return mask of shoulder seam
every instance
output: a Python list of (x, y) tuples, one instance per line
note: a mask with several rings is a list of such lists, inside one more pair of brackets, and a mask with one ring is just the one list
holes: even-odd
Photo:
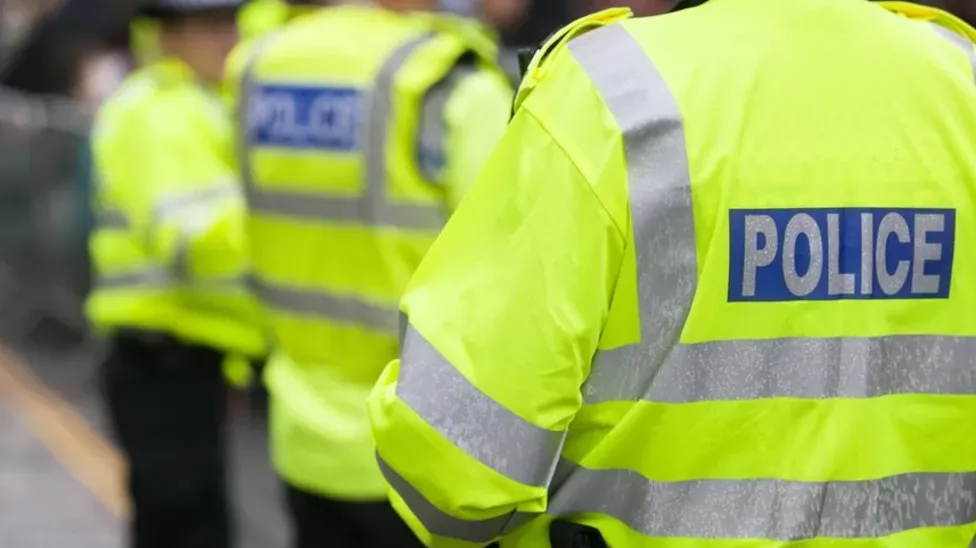
[(519, 111), (524, 112), (534, 120), (540, 128), (560, 150), (565, 157), (586, 183), (587, 189), (616, 230), (618, 235), (626, 245), (627, 239), (627, 233), (620, 226), (593, 187), (592, 181), (587, 176), (573, 157), (565, 148), (558, 138), (552, 134), (541, 119), (529, 108), (523, 106)]

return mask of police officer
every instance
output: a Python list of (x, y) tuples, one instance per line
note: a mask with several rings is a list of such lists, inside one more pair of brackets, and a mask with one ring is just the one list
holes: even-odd
[[(476, 546), (503, 536), (502, 546), (543, 546), (553, 517), (593, 528), (610, 547), (697, 547), (971, 546), (976, 522), (976, 450), (971, 419), (976, 415), (976, 335), (973, 242), (976, 237), (976, 88), (974, 81), (974, 29), (944, 12), (900, 2), (880, 5), (860, 0), (721, 0), (667, 15), (631, 20), (626, 10), (598, 13), (567, 28), (537, 54), (516, 100), (516, 115), (478, 182), (423, 261), (405, 292), (401, 358), (386, 369), (368, 402), (381, 466), (396, 493), (393, 503), (429, 546)], [(598, 535), (589, 533), (555, 546), (597, 546)]]
[(87, 304), (90, 320), (108, 336), (111, 345), (104, 366), (104, 389), (114, 429), (129, 464), (128, 487), (133, 506), (131, 545), (137, 548), (221, 548), (231, 545), (223, 428), (226, 392), (220, 369), (225, 355), (261, 355), (264, 344), (257, 320), (258, 309), (244, 282), (245, 257), (243, 241), (244, 199), (235, 177), (233, 121), (212, 90), (222, 75), (223, 61), (236, 40), (234, 0), (162, 0), (146, 5), (145, 15), (158, 21), (163, 57), (132, 74), (99, 111), (92, 138), (97, 174), (96, 202), (97, 228), (90, 240), (97, 282)]
[(416, 12), (435, 8), (434, 2), (391, 0), (378, 5), (330, 7), (292, 19), (284, 28), (254, 43), (245, 54), (236, 53), (229, 69), (241, 92), (241, 169), (250, 208), (248, 235), (253, 256), (255, 289), (268, 311), (278, 349), (270, 359), (265, 377), (271, 396), (270, 430), (274, 466), (285, 482), (298, 547), (408, 547), (418, 543), (387, 502), (387, 486), (376, 463), (365, 401), (381, 370), (398, 353), (398, 299), (410, 275), (469, 186), (508, 121), (513, 92), (494, 60), (495, 48), (475, 24), (452, 15)]

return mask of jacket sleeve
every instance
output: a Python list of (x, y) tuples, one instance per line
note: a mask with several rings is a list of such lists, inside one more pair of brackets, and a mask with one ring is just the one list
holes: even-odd
[(173, 90), (163, 93), (118, 117), (112, 127), (101, 127), (103, 145), (98, 157), (100, 171), (115, 203), (119, 204), (133, 230), (141, 236), (151, 256), (171, 269), (178, 279), (192, 283), (218, 282), (239, 278), (246, 266), (243, 236), (244, 206), (242, 192), (233, 172), (230, 122), (222, 110), (195, 92)]
[(393, 504), (427, 546), (482, 546), (497, 538), (525, 516), (545, 512), (550, 483), (567, 429), (581, 405), (581, 385), (588, 375), (622, 261), (625, 240), (582, 172), (529, 110), (519, 110), (481, 176), (415, 274), (400, 305), (404, 318), (401, 358), (387, 367), (368, 401), (380, 464), (391, 486)]
[(453, 212), (469, 189), (506, 128), (510, 115), (514, 91), (501, 73), (495, 71), (462, 64), (428, 94), (424, 101), (420, 145), (421, 164), (428, 178), (442, 186), (448, 210)]

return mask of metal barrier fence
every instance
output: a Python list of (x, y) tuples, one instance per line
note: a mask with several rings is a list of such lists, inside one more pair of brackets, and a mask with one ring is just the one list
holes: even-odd
[(0, 88), (0, 312), (0, 333), (14, 345), (34, 344), (40, 327), (52, 323), (70, 336), (71, 345), (92, 343), (82, 306), (88, 283), (85, 215), (87, 204), (81, 181), (83, 152), (88, 134), (89, 120), (78, 103), (63, 98), (28, 96)]

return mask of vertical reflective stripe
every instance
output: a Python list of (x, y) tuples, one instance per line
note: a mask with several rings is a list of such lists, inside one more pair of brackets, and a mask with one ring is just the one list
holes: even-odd
[(373, 88), (368, 95), (369, 114), (367, 118), (364, 155), (365, 169), (365, 191), (360, 197), (355, 198), (264, 189), (255, 184), (250, 164), (251, 147), (248, 132), (248, 107), (254, 82), (254, 66), (268, 43), (263, 44), (252, 55), (245, 67), (242, 80), (243, 93), (239, 106), (241, 171), (247, 193), (249, 207), (259, 213), (341, 223), (359, 223), (371, 226), (387, 226), (417, 230), (439, 231), (447, 219), (443, 205), (395, 202), (389, 195), (388, 181), (389, 167), (387, 156), (390, 147), (399, 145), (391, 134), (395, 77), (412, 54), (433, 38), (430, 34), (411, 39), (394, 51), (379, 70)]
[(585, 399), (599, 398), (601, 393), (618, 391), (621, 386), (642, 390), (679, 341), (697, 286), (697, 257), (690, 176), (682, 117), (676, 102), (661, 75), (640, 46), (620, 23), (587, 33), (569, 43), (569, 49), (590, 78), (622, 130), (637, 267), (638, 300), (641, 342), (597, 353), (591, 375), (584, 387)]
[(484, 393), (473, 384), (414, 328), (408, 326), (402, 348), (397, 396), (429, 425), (474, 459), (513, 480), (529, 486), (548, 486), (559, 457), (566, 432), (548, 430), (535, 425), (515, 414)]
[(974, 83), (976, 83), (976, 49), (976, 45), (968, 38), (958, 34), (949, 29), (934, 22), (928, 22), (940, 36), (962, 50), (967, 56), (970, 62), (973, 72)]
[(444, 79), (431, 88), (425, 95), (422, 104), (418, 140), (418, 153), (420, 165), (426, 179), (433, 184), (440, 184), (441, 172), (445, 162), (448, 133), (446, 114), (446, 107), (455, 90), (464, 79), (475, 72), (475, 67), (469, 64), (463, 63), (453, 68)]
[(446, 220), (446, 213), (443, 206), (400, 204), (390, 201), (388, 194), (388, 185), (389, 163), (387, 159), (388, 147), (398, 145), (392, 132), (394, 120), (392, 109), (395, 92), (395, 78), (412, 54), (434, 38), (428, 34), (416, 38), (405, 43), (393, 53), (379, 70), (370, 99), (371, 107), (366, 138), (367, 148), (365, 152), (367, 190), (365, 198), (369, 205), (371, 215), (367, 215), (367, 222), (374, 225), (385, 225), (385, 219), (407, 216), (415, 219), (414, 227), (440, 231)]

